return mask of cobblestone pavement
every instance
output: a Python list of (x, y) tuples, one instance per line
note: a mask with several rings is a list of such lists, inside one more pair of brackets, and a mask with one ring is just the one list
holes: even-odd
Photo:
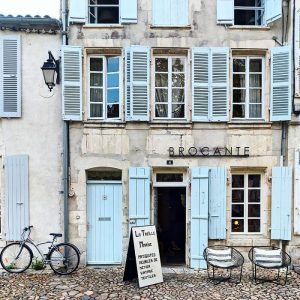
[(90, 268), (81, 268), (75, 274), (68, 276), (58, 276), (48, 271), (40, 272), (30, 272), (22, 274), (13, 275), (5, 273), (0, 274), (0, 299), (32, 299), (36, 300), (57, 299), (81, 299), (79, 300), (106, 299), (139, 299), (143, 300), (150, 299), (180, 299), (187, 300), (191, 299), (212, 300), (244, 300), (249, 299), (253, 300), (280, 299), (300, 300), (300, 276), (291, 270), (289, 273), (287, 286), (282, 286), (271, 283), (267, 283), (255, 285), (250, 281), (250, 272), (246, 271), (241, 284), (237, 285), (229, 282), (223, 282), (218, 285), (215, 285), (207, 281), (206, 272), (202, 271), (195, 273), (173, 273), (164, 274), (164, 283), (140, 289), (138, 288), (137, 281), (122, 283), (123, 268), (94, 269)]

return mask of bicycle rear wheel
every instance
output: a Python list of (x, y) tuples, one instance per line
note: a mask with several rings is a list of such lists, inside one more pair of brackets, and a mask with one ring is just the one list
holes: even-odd
[(72, 244), (68, 243), (61, 243), (54, 246), (54, 247), (49, 254), (50, 266), (55, 273), (62, 275), (68, 275), (75, 271), (78, 267), (80, 259), (80, 254), (78, 248)]
[(19, 243), (15, 242), (8, 245), (3, 248), (0, 255), (0, 262), (2, 266), (7, 272), (14, 273), (19, 273), (23, 272), (28, 269), (31, 264), (33, 256), (31, 249), (26, 245), (27, 244), (22, 245)]

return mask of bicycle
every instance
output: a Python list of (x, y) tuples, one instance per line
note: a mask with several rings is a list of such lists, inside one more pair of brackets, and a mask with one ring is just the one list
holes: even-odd
[[(20, 242), (14, 242), (7, 245), (3, 248), (0, 254), (0, 262), (2, 266), (7, 272), (14, 273), (22, 273), (30, 267), (33, 259), (33, 252), (29, 245), (32, 245), (37, 251), (41, 257), (45, 267), (48, 263), (51, 268), (56, 274), (63, 275), (68, 275), (75, 271), (78, 267), (80, 259), (80, 251), (76, 246), (70, 243), (55, 243), (57, 238), (62, 237), (62, 234), (58, 233), (50, 233), (54, 240), (38, 244), (34, 243), (30, 236), (33, 226), (29, 226), (24, 228), (22, 233)], [(51, 244), (48, 248), (48, 253), (44, 254), (39, 250), (40, 245)]]

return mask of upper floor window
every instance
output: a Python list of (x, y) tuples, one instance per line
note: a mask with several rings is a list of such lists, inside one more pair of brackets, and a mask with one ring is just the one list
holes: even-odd
[(232, 101), (232, 117), (242, 119), (259, 119), (263, 118), (263, 94), (264, 62), (263, 58), (257, 57), (233, 57), (233, 74)]
[(234, 3), (234, 25), (256, 25), (260, 26), (264, 24), (264, 1), (262, 0), (235, 0)]
[(90, 118), (105, 119), (120, 119), (120, 57), (112, 56), (90, 56), (89, 59), (89, 115)]
[(180, 119), (185, 118), (185, 57), (156, 57), (155, 60), (155, 118), (159, 118)]
[(88, 10), (89, 22), (91, 24), (119, 24), (120, 20), (120, 13), (119, 0), (89, 0)]

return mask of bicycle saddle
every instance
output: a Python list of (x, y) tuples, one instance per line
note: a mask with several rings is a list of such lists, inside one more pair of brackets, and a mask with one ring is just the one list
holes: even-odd
[(60, 233), (50, 233), (50, 235), (57, 237), (62, 237), (62, 234)]

